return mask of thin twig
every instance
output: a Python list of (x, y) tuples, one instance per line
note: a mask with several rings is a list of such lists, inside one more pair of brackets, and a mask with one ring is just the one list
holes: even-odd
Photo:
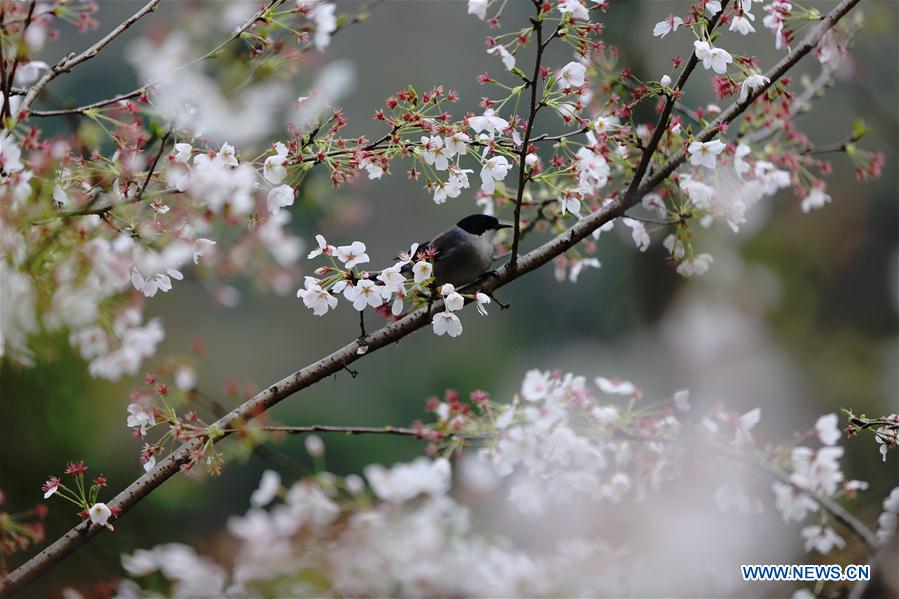
[[(9, 100), (10, 94), (10, 90), (14, 82), (17, 69), (20, 63), (20, 57), (17, 47), (14, 61), (4, 88), (4, 94), (6, 101), (4, 102), (2, 118), (12, 117)], [(21, 32), (22, 44), (24, 42), (28, 27), (31, 25), (34, 12), (36, 5), (36, 0), (31, 0), (27, 14)]]
[[(371, 434), (388, 435), (409, 436), (417, 438), (422, 438), (420, 432), (407, 428), (388, 426), (380, 427), (358, 426), (307, 425), (309, 426), (265, 426), (254, 429), (269, 432), (278, 432), (290, 434), (305, 434), (318, 432), (325, 433), (339, 433), (349, 435), (356, 435)], [(230, 429), (224, 432), (236, 432), (242, 429)]]
[[(37, 110), (31, 112), (29, 116), (40, 117), (50, 117), (74, 114), (82, 114), (92, 110), (140, 96), (148, 91), (154, 85), (161, 80), (156, 80), (133, 90), (116, 96), (77, 107), (68, 109), (52, 110), (41, 111)], [(175, 69), (171, 74), (178, 72), (213, 56), (219, 52), (228, 44), (239, 37), (251, 27), (268, 11), (285, 0), (271, 0), (266, 6), (258, 11), (229, 37), (207, 53)]]
[(135, 197), (135, 203), (142, 201), (145, 192), (157, 167), (159, 160), (165, 151), (166, 143), (172, 132), (172, 128), (169, 128), (160, 140), (160, 147), (152, 162), (142, 185), (138, 193)]
[(517, 266), (521, 229), (520, 220), (523, 196), (527, 174), (526, 158), (528, 151), (533, 126), (539, 106), (537, 104), (537, 92), (540, 79), (540, 71), (543, 52), (546, 46), (542, 40), (543, 33), (542, 6), (541, 2), (535, 2), (537, 14), (533, 21), (533, 26), (536, 36), (536, 53), (533, 74), (529, 82), (531, 89), (528, 118), (519, 156), (519, 168), (518, 185), (515, 203), (513, 225), (513, 238), (509, 266), (514, 271)]
[(771, 477), (792, 487), (797, 491), (808, 496), (816, 502), (863, 542), (872, 554), (877, 548), (877, 542), (875, 536), (867, 526), (833, 500), (811, 489), (805, 487), (793, 481), (788, 473), (769, 462), (729, 448), (693, 442), (689, 439), (641, 436), (623, 431), (617, 431), (617, 436), (629, 440), (652, 443), (672, 443), (692, 448), (696, 447), (710, 451), (728, 458), (749, 464), (763, 471)]
[[(360, 359), (394, 343), (430, 323), (428, 309), (423, 307), (371, 334), (365, 341), (367, 352), (357, 353), (362, 346), (359, 340), (354, 340), (340, 349), (273, 384), (233, 410), (214, 424), (219, 429), (233, 428), (239, 422), (252, 419), (291, 395), (324, 379)], [(548, 263), (574, 246), (604, 224), (620, 216), (669, 176), (687, 157), (682, 149), (632, 195), (622, 194), (603, 208), (584, 217), (566, 231), (521, 257), (515, 270), (508, 263), (496, 270), (496, 276), (487, 278), (482, 284), (481, 291), (493, 291)], [(745, 101), (735, 103), (721, 113), (715, 122), (699, 134), (698, 138), (706, 142), (719, 132), (718, 124), (733, 122), (758, 97), (803, 57), (816, 47), (822, 36), (861, 0), (843, 0), (825, 16), (787, 56), (765, 74), (771, 82), (754, 91)], [(86, 521), (77, 525), (0, 581), (0, 594), (11, 595), (47, 571), (106, 528)], [(154, 469), (137, 479), (110, 501), (110, 505), (124, 514), (180, 470), (202, 446), (205, 440), (193, 438), (158, 463)], [(443, 299), (435, 299), (438, 309), (443, 307)], [(223, 433), (216, 441), (229, 436)]]
[[(687, 80), (698, 63), (699, 59), (694, 51), (690, 56), (672, 89), (672, 93), (668, 94), (666, 103), (656, 125), (653, 135), (642, 154), (641, 159), (625, 195), (625, 202), (630, 201), (635, 195), (640, 185), (664, 133), (667, 129), (669, 119), (679, 94), (686, 84)], [(709, 37), (720, 18), (725, 12), (729, 0), (723, 0), (721, 10), (710, 19), (707, 29)]]
[(75, 66), (93, 58), (107, 45), (123, 33), (144, 16), (149, 13), (154, 11), (161, 0), (150, 0), (146, 5), (115, 28), (108, 34), (80, 54), (71, 53), (47, 70), (34, 86), (30, 88), (19, 106), (19, 112), (27, 112), (31, 104), (49, 83), (62, 73), (71, 71)]
[[(51, 117), (75, 114), (83, 114), (92, 110), (141, 96), (162, 80), (156, 80), (128, 92), (109, 98), (72, 108), (55, 110), (35, 110), (30, 112), (30, 116), (37, 117)], [(247, 31), (267, 13), (281, 4), (286, 0), (271, 0), (266, 6), (258, 11), (229, 37), (207, 53), (175, 69), (172, 74), (197, 64), (214, 56), (233, 40), (237, 39)], [(335, 31), (334, 34), (350, 25), (363, 22), (368, 16), (369, 12), (385, 0), (374, 0), (365, 7)]]

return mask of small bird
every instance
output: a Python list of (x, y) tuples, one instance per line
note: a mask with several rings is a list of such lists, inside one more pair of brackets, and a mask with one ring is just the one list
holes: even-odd
[[(489, 270), (494, 258), (493, 233), (498, 230), (512, 227), (512, 225), (500, 223), (495, 217), (482, 214), (474, 214), (464, 218), (451, 228), (438, 235), (428, 242), (420, 244), (419, 251), (430, 249), (436, 252), (433, 275), (438, 286), (449, 283), (455, 286), (462, 286), (475, 280)], [(411, 265), (407, 265), (407, 269), (411, 271)]]

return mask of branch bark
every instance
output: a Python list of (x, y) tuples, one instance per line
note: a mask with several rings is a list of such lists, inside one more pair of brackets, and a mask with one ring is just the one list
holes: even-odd
[[(341, 370), (360, 359), (396, 342), (430, 323), (428, 307), (423, 307), (367, 336), (364, 340), (355, 340), (327, 356), (286, 377), (262, 391), (217, 421), (213, 426), (222, 431), (238, 427), (241, 422), (252, 419), (291, 395)], [(574, 246), (604, 224), (620, 216), (674, 172), (685, 160), (686, 152), (682, 149), (644, 184), (631, 184), (628, 191), (598, 211), (586, 216), (566, 231), (521, 257), (514, 268), (507, 262), (482, 284), (481, 290), (489, 293), (544, 265)], [(721, 113), (715, 122), (698, 134), (697, 139), (707, 141), (717, 134), (719, 124), (732, 122), (757, 98), (794, 65), (817, 45), (823, 35), (861, 0), (842, 0), (791, 52), (766, 74), (770, 81), (749, 95), (745, 101), (735, 103)], [(58, 563), (105, 529), (88, 521), (77, 525), (13, 572), (0, 583), (0, 594), (7, 596), (19, 590)], [(133, 482), (109, 503), (123, 514), (178, 472), (181, 466), (189, 462), (191, 453), (199, 448), (203, 441), (195, 439), (182, 446), (157, 464), (155, 468)], [(443, 300), (437, 299), (433, 304), (439, 311), (443, 306)], [(634, 177), (638, 179), (643, 176), (638, 172)], [(217, 441), (229, 435), (225, 433)]]

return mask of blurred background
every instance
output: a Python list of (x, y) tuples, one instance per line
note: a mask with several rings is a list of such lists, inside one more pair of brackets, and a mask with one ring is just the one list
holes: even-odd
[[(666, 398), (676, 389), (690, 387), (696, 414), (718, 403), (735, 412), (762, 406), (761, 434), (776, 443), (812, 426), (817, 415), (849, 407), (872, 416), (899, 411), (897, 312), (899, 305), (899, 217), (897, 211), (897, 3), (863, 2), (864, 26), (833, 85), (796, 124), (817, 143), (843, 142), (860, 116), (874, 129), (860, 145), (887, 155), (881, 180), (859, 183), (846, 156), (833, 154), (834, 173), (827, 181), (833, 204), (806, 216), (789, 189), (755, 207), (738, 235), (721, 226), (699, 233), (697, 250), (712, 253), (716, 259), (707, 276), (693, 280), (681, 278), (666, 264), (660, 236), (645, 255), (635, 251), (628, 236), (604, 235), (600, 242), (601, 269), (584, 271), (577, 284), (557, 283), (549, 266), (502, 289), (498, 296), (512, 308), (483, 318), (465, 311), (463, 336), (452, 340), (422, 331), (357, 363), (358, 378), (343, 373), (289, 398), (271, 412), (271, 419), (284, 424), (406, 425), (423, 414), (424, 399), (451, 386), (464, 394), (480, 387), (499, 399), (512, 399), (526, 370), (536, 368), (631, 379), (651, 398)], [(59, 474), (67, 460), (82, 459), (110, 480), (109, 497), (143, 472), (137, 461), (138, 444), (125, 426), (128, 391), (138, 380), (114, 384), (93, 380), (62, 336), (45, 343), (34, 368), (0, 365), (0, 482), (10, 510), (32, 506), (48, 474)], [(499, 60), (485, 54), (486, 25), (467, 13), (464, 1), (391, 1), (374, 6), (367, 21), (340, 32), (307, 71), (287, 82), (294, 97), (306, 94), (320, 68), (337, 60), (350, 60), (355, 76), (352, 90), (339, 102), (350, 122), (346, 134), (377, 136), (384, 130), (371, 117), (386, 97), (410, 83), (420, 91), (439, 83), (461, 94), (453, 115), (474, 111), (485, 90), (474, 79), (485, 68), (500, 74)], [(205, 354), (197, 360), (200, 390), (232, 408), (240, 399), (226, 392), (230, 383), (262, 388), (349, 341), (357, 334), (356, 314), (343, 302), (337, 313), (317, 319), (294, 297), (259, 293), (249, 281), (232, 281), (242, 299), (234, 309), (220, 306), (201, 282), (186, 280), (148, 303), (147, 315), (162, 317), (168, 336), (158, 352), (190, 355), (196, 340), (205, 342)], [(30, 589), (39, 595), (71, 584), (82, 589), (119, 576), (118, 554), (163, 542), (184, 541), (212, 553), (227, 515), (243, 512), (263, 470), (273, 465), (255, 455), (229, 462), (220, 477), (199, 481), (177, 476), (142, 502), (101, 541), (89, 544)], [(386, 263), (410, 242), (427, 238), (477, 209), (469, 193), (438, 207), (416, 181), (408, 181), (398, 161), (391, 176), (332, 190), (323, 171), (308, 178), (303, 200), (292, 207), (294, 231), (308, 241), (319, 231), (337, 245), (363, 239), (375, 266)], [(687, 2), (613, 2), (604, 18), (606, 43), (621, 47), (625, 63), (642, 79), (656, 79), (670, 71), (671, 55), (690, 52), (688, 35), (680, 32), (660, 40), (649, 38), (653, 24), (671, 13), (685, 15)], [(125, 51), (138, 36), (165, 34), (196, 3), (170, 1), (92, 61), (50, 86), (59, 103), (86, 103), (134, 88), (138, 83)], [(899, 481), (895, 453), (883, 465), (872, 438), (861, 436), (844, 442), (847, 476), (870, 481), (871, 487), (856, 504), (865, 522), (875, 521), (883, 498)], [(424, 449), (420, 442), (385, 437), (327, 438), (327, 467), (338, 474), (360, 470), (365, 464), (411, 459)], [(60, 43), (48, 44), (43, 59), (52, 64), (64, 50), (83, 48), (140, 6), (140, 2), (100, 2), (99, 31), (81, 35), (64, 28)], [(758, 22), (748, 45), (730, 33), (722, 44), (732, 53), (751, 50), (765, 67), (779, 59), (772, 37)], [(208, 49), (228, 34), (228, 20), (255, 9), (257, 2), (218, 2), (225, 23), (207, 34)], [(54, 503), (46, 524), (48, 539), (58, 537), (77, 520), (61, 502)], [(707, 72), (699, 71), (688, 88), (685, 102), (696, 107), (713, 101)], [(298, 437), (276, 445), (300, 471), (312, 469)], [(530, 2), (511, 2), (502, 17), (506, 27), (518, 27), (530, 12)], [(807, 57), (791, 77), (817, 76), (819, 63)], [(547, 62), (558, 68), (571, 58), (558, 47)], [(537, 128), (559, 130), (559, 118), (545, 114)], [(362, 3), (338, 2), (338, 12), (355, 13)], [(46, 131), (65, 131), (66, 123), (46, 121)], [(524, 243), (527, 250), (544, 241), (536, 234)], [(275, 131), (260, 147), (284, 134)], [(814, 3), (824, 12), (832, 3)]]

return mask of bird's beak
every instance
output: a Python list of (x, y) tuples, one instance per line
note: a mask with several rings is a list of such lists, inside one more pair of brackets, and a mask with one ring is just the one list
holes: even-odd
[(498, 230), (506, 228), (513, 228), (513, 225), (500, 223), (494, 228), (497, 230)]

